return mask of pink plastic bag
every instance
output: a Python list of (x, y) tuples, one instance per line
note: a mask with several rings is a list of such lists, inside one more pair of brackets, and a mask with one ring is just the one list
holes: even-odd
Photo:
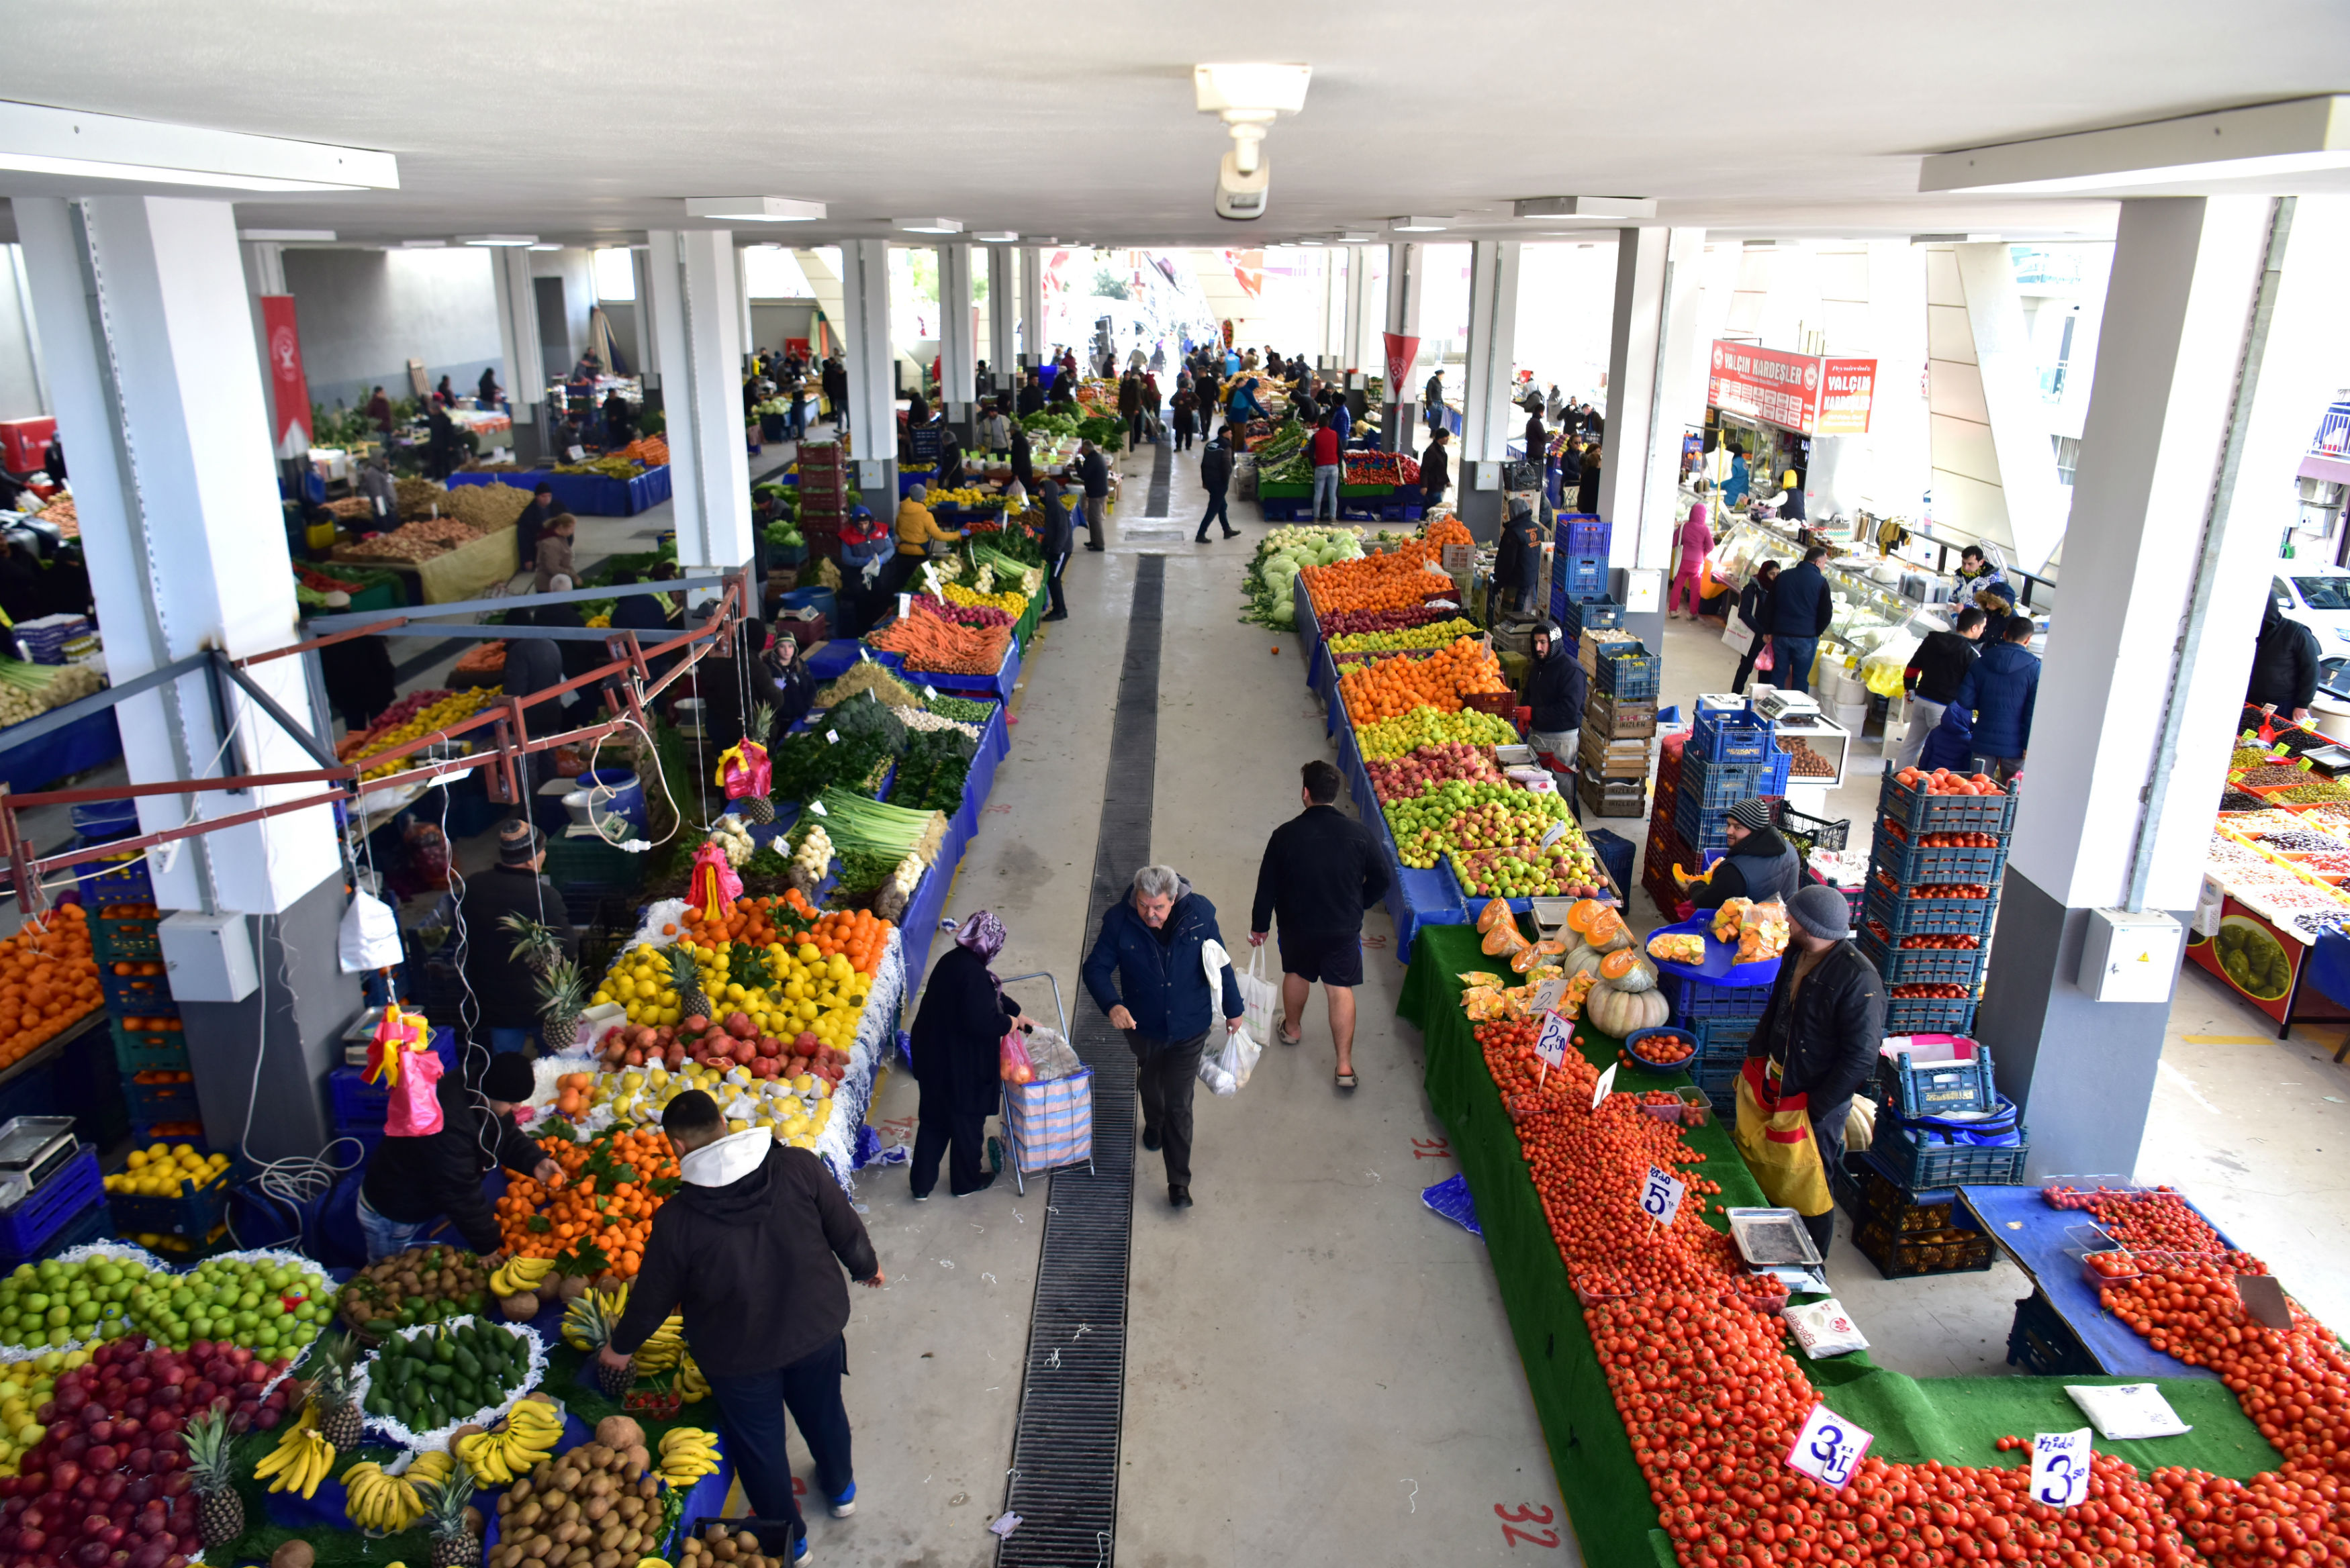
[(743, 882), (726, 860), (723, 849), (714, 842), (704, 842), (695, 853), (691, 875), (689, 902), (708, 920), (723, 919), (727, 907), (743, 896)]
[(1004, 1033), (1000, 1049), (1000, 1074), (1004, 1082), (1024, 1085), (1035, 1081), (1035, 1072), (1033, 1063), (1026, 1051), (1022, 1031), (1016, 1026)]
[(746, 740), (723, 755), (721, 760), (720, 781), (729, 800), (768, 796), (771, 787), (772, 765), (766, 748), (756, 742)]
[(399, 1075), (392, 1085), (385, 1129), (387, 1137), (427, 1137), (440, 1132), (444, 1121), (435, 1089), (444, 1066), (438, 1054), (429, 1050), (405, 1054)]

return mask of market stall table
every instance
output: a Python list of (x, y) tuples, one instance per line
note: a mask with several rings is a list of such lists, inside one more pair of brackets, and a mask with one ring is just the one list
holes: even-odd
[(623, 516), (638, 514), (671, 498), (672, 481), (668, 464), (646, 469), (628, 479), (610, 478), (598, 473), (568, 473), (545, 470), (520, 472), (461, 471), (450, 475), (447, 483), (452, 487), (466, 484), (508, 484), (528, 491), (543, 483), (549, 486), (557, 507), (578, 515)]
[(454, 603), (482, 597), (488, 588), (509, 581), (518, 574), (516, 528), (510, 524), (421, 561), (350, 554), (349, 546), (336, 551), (334, 561), (397, 573), (414, 581), (416, 586), (406, 597), (411, 605)]

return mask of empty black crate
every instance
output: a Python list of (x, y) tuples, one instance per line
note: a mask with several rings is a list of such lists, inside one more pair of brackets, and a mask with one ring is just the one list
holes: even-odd
[(2105, 1372), (2077, 1334), (2042, 1293), (2036, 1290), (2033, 1295), (2018, 1300), (2009, 1339), (2007, 1364), (2021, 1365), (2036, 1376), (2097, 1376)]

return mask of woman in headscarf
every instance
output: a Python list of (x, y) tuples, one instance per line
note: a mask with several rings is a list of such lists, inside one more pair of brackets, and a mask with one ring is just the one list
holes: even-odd
[(950, 1190), (958, 1198), (985, 1189), (995, 1178), (981, 1163), (984, 1121), (1000, 1101), (1000, 1044), (1004, 1034), (1015, 1025), (1025, 1030), (1017, 1004), (1003, 993), (989, 967), (1007, 939), (1004, 927), (993, 913), (983, 909), (966, 919), (951, 946), (933, 967), (910, 1035), (910, 1066), (920, 1086), (918, 1128), (910, 1168), (911, 1193), (918, 1202), (928, 1199), (936, 1183), (941, 1154), (949, 1154)]
[(1679, 556), (1678, 569), (1668, 594), (1668, 619), (1676, 618), (1677, 607), (1685, 596), (1690, 619), (1698, 619), (1701, 598), (1701, 576), (1703, 565), (1716, 542), (1709, 524), (1707, 505), (1701, 501), (1692, 503), (1688, 517), (1678, 532)]

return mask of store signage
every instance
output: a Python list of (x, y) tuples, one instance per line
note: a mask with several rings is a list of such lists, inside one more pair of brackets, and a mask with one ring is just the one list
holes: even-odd
[(1815, 1404), (1784, 1461), (1792, 1468), (1831, 1487), (1846, 1486), (1874, 1438), (1823, 1404)]
[(1660, 1227), (1670, 1228), (1686, 1190), (1686, 1184), (1653, 1165), (1648, 1170), (1641, 1190), (1639, 1201), (1641, 1210), (1658, 1222)]
[(2033, 1501), (2052, 1508), (2070, 1508), (2086, 1498), (2091, 1473), (2091, 1430), (2085, 1427), (2065, 1433), (2036, 1433), (2033, 1443), (2030, 1486)]
[(289, 295), (259, 296), (272, 388), (276, 450), (281, 457), (294, 457), (307, 452), (312, 444), (311, 406), (296, 325), (295, 297)]
[(1545, 1013), (1535, 1044), (1536, 1054), (1549, 1068), (1563, 1068), (1573, 1026), (1569, 1022), (1553, 1011)]
[(1708, 400), (1714, 408), (1806, 435), (1865, 434), (1869, 428), (1877, 360), (1835, 358), (1792, 354), (1718, 339), (1713, 343)]
[(1390, 402), (1399, 400), (1415, 363), (1421, 339), (1418, 336), (1388, 332), (1383, 332), (1386, 365), (1386, 386)]

